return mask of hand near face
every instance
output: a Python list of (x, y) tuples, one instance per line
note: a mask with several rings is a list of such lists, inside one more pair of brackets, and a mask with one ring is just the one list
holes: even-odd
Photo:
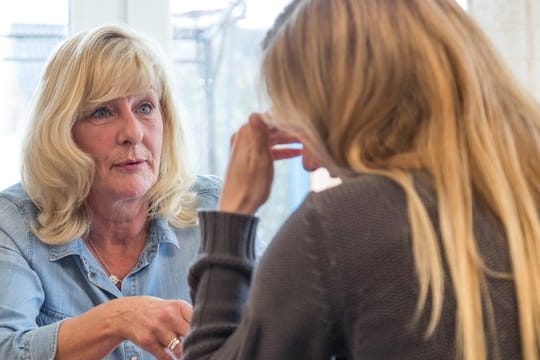
[(218, 209), (222, 211), (246, 214), (254, 214), (261, 205), (265, 203), (269, 196), (273, 179), (273, 161), (290, 158), (301, 155), (301, 149), (285, 148), (274, 148), (275, 145), (289, 144), (297, 141), (292, 137), (264, 123), (261, 114), (255, 113), (250, 115), (248, 122), (241, 127), (231, 138), (231, 152), (222, 193)]

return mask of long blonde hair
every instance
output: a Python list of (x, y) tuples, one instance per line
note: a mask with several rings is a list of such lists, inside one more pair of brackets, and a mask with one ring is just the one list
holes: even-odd
[[(539, 359), (540, 350), (540, 107), (514, 80), (478, 26), (453, 0), (301, 0), (295, 2), (270, 33), (263, 58), (263, 77), (279, 126), (298, 133), (326, 164), (349, 172), (379, 174), (395, 180), (406, 192), (409, 219), (413, 234), (413, 251), (420, 290), (416, 317), (423, 310), (429, 296), (433, 304), (426, 336), (432, 335), (439, 322), (444, 296), (444, 265), (446, 261), (456, 300), (456, 341), (458, 358), (479, 360), (487, 358), (487, 336), (483, 326), (494, 327), (486, 278), (492, 276), (513, 281), (519, 310), (520, 330), (523, 359)], [(500, 221), (505, 232), (512, 269), (512, 274), (502, 274), (486, 267), (473, 233), (473, 200), (476, 195), (483, 198)], [(441, 241), (413, 184), (412, 173), (419, 168), (430, 174), (436, 191)]]
[(124, 96), (139, 90), (151, 87), (157, 91), (164, 124), (162, 153), (158, 179), (147, 195), (149, 206), (149, 216), (161, 215), (177, 227), (187, 226), (196, 222), (195, 199), (187, 190), (192, 182), (192, 177), (185, 165), (183, 131), (177, 115), (173, 98), (171, 81), (163, 55), (151, 41), (129, 29), (117, 26), (102, 26), (90, 31), (74, 35), (61, 44), (49, 60), (38, 88), (31, 118), (31, 122), (24, 146), (22, 177), (25, 189), (40, 211), (32, 230), (43, 242), (51, 244), (65, 243), (85, 233), (88, 229), (90, 218), (85, 206), (85, 200), (93, 183), (94, 161), (90, 156), (79, 149), (72, 138), (72, 126), (85, 110), (100, 103)]

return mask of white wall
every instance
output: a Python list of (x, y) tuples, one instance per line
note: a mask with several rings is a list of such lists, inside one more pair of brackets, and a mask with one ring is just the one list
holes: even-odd
[(478, 22), (493, 42), (517, 78), (540, 100), (540, 0), (469, 0), (469, 11)]

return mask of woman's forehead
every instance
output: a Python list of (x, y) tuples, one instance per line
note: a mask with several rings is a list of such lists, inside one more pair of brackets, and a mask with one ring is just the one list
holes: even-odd
[(132, 96), (136, 96), (142, 94), (147, 94), (151, 92), (159, 98), (161, 97), (161, 86), (155, 81), (147, 76), (141, 76), (137, 79), (137, 75), (132, 76), (134, 77), (118, 78), (113, 81), (109, 81), (103, 80), (102, 84), (90, 88), (85, 97), (88, 102), (103, 102), (112, 100), (118, 98)]
[[(135, 100), (143, 98), (150, 98), (159, 101), (159, 96), (156, 90), (152, 87), (147, 87), (149, 88), (138, 89), (124, 93), (114, 97), (110, 98), (105, 98), (101, 99), (101, 102), (110, 102), (122, 99)], [(111, 96), (115, 96), (112, 93)]]

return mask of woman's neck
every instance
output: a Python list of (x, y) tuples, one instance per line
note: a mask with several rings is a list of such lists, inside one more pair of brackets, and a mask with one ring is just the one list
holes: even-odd
[(121, 280), (131, 271), (136, 264), (146, 244), (149, 223), (147, 206), (141, 202), (129, 202), (125, 201), (112, 204), (103, 202), (97, 203), (89, 201), (86, 205), (91, 217), (91, 223), (89, 231), (83, 238), (90, 247), (96, 258), (103, 263), (106, 270)]
[(115, 243), (119, 245), (122, 243), (133, 245), (133, 241), (145, 239), (148, 225), (148, 211), (147, 203), (139, 199), (134, 200), (110, 202), (104, 201), (94, 201), (88, 199), (86, 206), (90, 214), (91, 221), (90, 232), (91, 238), (97, 242)]

